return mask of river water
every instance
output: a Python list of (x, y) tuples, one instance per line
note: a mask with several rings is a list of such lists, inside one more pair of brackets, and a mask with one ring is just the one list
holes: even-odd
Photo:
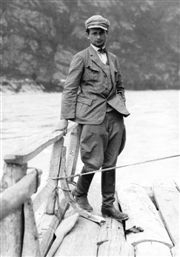
[[(180, 153), (180, 139), (179, 135), (180, 127), (180, 91), (174, 90), (170, 91), (127, 91), (126, 94), (128, 108), (131, 114), (125, 121), (127, 132), (127, 139), (126, 146), (118, 161), (118, 165), (133, 163), (178, 154)], [(2, 102), (1, 129), (2, 127), (1, 138), (1, 176), (3, 167), (3, 155), (13, 152), (17, 148), (21, 146), (22, 141), (26, 140), (27, 144), (30, 137), (35, 136), (40, 137), (42, 133), (53, 130), (59, 119), (61, 95), (60, 93), (41, 93), (2, 94), (1, 98)], [(130, 167), (118, 170), (118, 181), (129, 181), (138, 182), (147, 185), (151, 184), (154, 179), (169, 178), (178, 179), (180, 165), (179, 158), (173, 158), (162, 161), (150, 163), (143, 165)], [(52, 148), (48, 148), (38, 155), (30, 164), (42, 169), (47, 174), (51, 149)], [(80, 169), (81, 162), (79, 160), (78, 169)]]

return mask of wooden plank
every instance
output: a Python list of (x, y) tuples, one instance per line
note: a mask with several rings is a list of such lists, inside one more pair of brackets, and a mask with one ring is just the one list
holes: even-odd
[(23, 177), (19, 182), (8, 188), (2, 193), (1, 194), (0, 202), (0, 206), (3, 206), (3, 208), (0, 208), (0, 219), (4, 218), (4, 217), (13, 212), (14, 212), (14, 210), (20, 207), (24, 202), (30, 198), (32, 194), (36, 192), (37, 188), (37, 177), (38, 175), (36, 171), (32, 171), (32, 172)]
[(22, 257), (31, 256), (41, 257), (39, 242), (37, 229), (35, 220), (33, 208), (31, 199), (30, 199), (24, 203), (24, 229), (23, 244), (22, 253)]
[(60, 222), (60, 221), (57, 216), (53, 215), (50, 215), (47, 214), (43, 215), (41, 222), (43, 223), (40, 226), (41, 230), (39, 232), (40, 247), (40, 251), (42, 256), (46, 256), (46, 255), (52, 244), (54, 238), (54, 234)]
[(80, 141), (79, 143), (80, 135), (81, 131), (80, 126), (76, 126), (72, 131), (70, 135), (70, 142), (68, 146), (67, 157), (67, 159), (66, 172), (69, 177), (69, 175), (73, 175), (75, 174), (76, 166), (78, 158), (79, 151), (79, 147)]
[[(29, 139), (28, 144), (26, 140), (24, 143), (24, 145), (22, 145), (20, 149), (17, 149), (14, 153), (8, 154), (4, 156), (4, 160), (8, 163), (12, 163), (21, 164), (26, 163), (32, 159), (46, 148), (52, 144), (59, 140), (64, 136), (64, 132), (62, 131), (54, 131), (52, 132), (47, 134), (41, 135), (41, 138), (39, 138), (39, 135), (36, 135), (36, 136)], [(74, 126), (77, 126), (75, 125), (74, 125), (69, 128), (68, 128), (67, 132), (71, 131)]]
[(173, 246), (171, 241), (168, 235), (157, 210), (145, 191), (142, 187), (134, 184), (132, 184), (122, 188), (117, 189), (118, 200), (123, 211), (129, 215), (129, 219), (126, 223), (126, 229), (129, 229), (135, 226), (143, 228), (145, 232), (135, 233), (131, 233), (127, 235), (127, 240), (134, 246), (142, 242), (147, 242), (145, 241), (153, 242), (157, 242), (161, 243), (170, 248)]
[[(97, 241), (100, 228), (98, 224), (84, 218), (80, 216), (76, 224), (76, 225), (66, 237), (65, 237), (55, 255), (56, 256), (89, 256), (96, 256), (97, 250)], [(100, 215), (100, 205), (101, 201), (100, 196), (100, 186), (99, 184), (97, 185), (94, 180), (91, 185), (89, 194), (90, 202), (91, 203), (93, 203), (93, 214), (98, 215)], [(65, 214), (68, 215), (68, 213)]]
[(49, 214), (54, 214), (55, 208), (56, 196), (57, 192), (56, 191), (58, 183), (58, 180), (53, 180), (50, 178), (59, 176), (61, 159), (62, 154), (62, 150), (64, 142), (64, 138), (61, 138), (61, 139), (54, 143), (53, 147), (52, 152), (50, 163), (49, 180), (49, 182), (48, 182), (51, 186), (51, 191), (48, 197), (47, 207), (46, 208), (46, 213)]
[(56, 230), (55, 235), (56, 237), (47, 255), (47, 257), (53, 257), (63, 240), (63, 239), (66, 235), (66, 234), (70, 232), (75, 225), (79, 217), (79, 215), (78, 213), (74, 213), (74, 214), (62, 220), (60, 224)]
[[(63, 190), (58, 190), (58, 209), (56, 213), (56, 215), (50, 215), (44, 214), (41, 219), (41, 223), (39, 225), (38, 223), (38, 228), (40, 239), (40, 247), (42, 255), (43, 256), (45, 256), (49, 250), (53, 242), (55, 234), (56, 229), (59, 224), (63, 218), (66, 211), (69, 206), (69, 204), (65, 201), (63, 192), (61, 191)], [(61, 177), (64, 167), (64, 159), (63, 161), (64, 155), (62, 155), (61, 158), (60, 166), (58, 168), (59, 174)], [(62, 147), (63, 149), (65, 148), (63, 147)]]
[(96, 256), (97, 246), (97, 235), (99, 230), (99, 226), (98, 224), (88, 220), (81, 217), (80, 217), (75, 227), (71, 231), (64, 239), (59, 248), (57, 251), (55, 256)]
[(172, 241), (178, 252), (179, 252), (180, 244), (179, 246), (180, 217), (179, 211), (180, 207), (180, 194), (176, 187), (175, 183), (171, 181), (166, 181), (162, 180), (164, 181), (159, 181), (158, 183), (154, 184), (153, 188), (155, 200), (165, 226)]
[[(132, 256), (132, 246), (129, 246), (125, 241), (122, 224), (111, 218), (106, 218), (106, 222), (104, 225), (97, 227), (97, 225), (87, 220), (85, 220), (80, 217), (74, 229), (64, 239), (55, 256), (90, 256)], [(101, 215), (100, 209), (101, 205), (101, 188), (100, 183), (93, 181), (90, 188), (89, 197), (90, 201), (93, 206), (93, 214), (97, 215)]]
[[(20, 206), (15, 212), (10, 214), (6, 217), (0, 221), (0, 233), (1, 251), (1, 255), (4, 256), (14, 256), (12, 257), (20, 256), (22, 248), (23, 225), (22, 222), (22, 209)], [(1, 181), (0, 188), (0, 192), (2, 192), (9, 187), (13, 186), (16, 182), (17, 182), (26, 174), (26, 170), (27, 166), (26, 164), (22, 166), (21, 165), (17, 165), (5, 164), (4, 167), (4, 173)]]
[(41, 213), (36, 214), (38, 230), (39, 237), (40, 243), (40, 247), (42, 256), (45, 256), (46, 252), (47, 253), (51, 246), (53, 242), (54, 238), (54, 234), (66, 211), (69, 205), (68, 203), (64, 201), (64, 195), (60, 193), (59, 202), (61, 209), (61, 213), (58, 213), (58, 217), (56, 213), (56, 215), (49, 215), (42, 211), (41, 209)]

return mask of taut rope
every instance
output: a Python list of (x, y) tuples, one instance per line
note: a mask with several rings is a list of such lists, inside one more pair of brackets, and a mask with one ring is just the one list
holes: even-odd
[(115, 166), (107, 168), (95, 170), (88, 172), (84, 173), (80, 173), (73, 175), (68, 176), (54, 177), (50, 177), (50, 179), (55, 180), (69, 179), (72, 178), (83, 176), (95, 173), (108, 171), (116, 169), (125, 168), (127, 167), (141, 165), (147, 163), (158, 161), (160, 161), (172, 158), (180, 157), (180, 154), (176, 154), (178, 155), (173, 155), (159, 158), (148, 160), (140, 162), (137, 162), (129, 164), (117, 166)]

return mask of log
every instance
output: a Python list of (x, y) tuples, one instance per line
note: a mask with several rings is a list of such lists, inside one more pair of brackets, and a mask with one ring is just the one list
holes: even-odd
[[(18, 149), (13, 153), (5, 155), (4, 158), (5, 162), (8, 163), (22, 164), (26, 163), (32, 159), (46, 148), (52, 144), (59, 140), (64, 136), (64, 132), (62, 131), (53, 131), (53, 132), (42, 135), (40, 139), (39, 137), (37, 140), (37, 134), (34, 138), (33, 136), (28, 143), (27, 145), (27, 141), (24, 142), (24, 146), (23, 144), (20, 149)], [(69, 128), (68, 128), (67, 132), (71, 131), (71, 129), (78, 125), (74, 125)]]
[(132, 184), (122, 189), (118, 188), (117, 191), (118, 200), (123, 211), (129, 215), (129, 219), (126, 223), (126, 229), (130, 229), (133, 227), (141, 227), (145, 231), (138, 233), (128, 233), (127, 238), (128, 242), (135, 246), (140, 243), (148, 241), (149, 242), (158, 242), (163, 244), (167, 247), (172, 248), (172, 243), (167, 233), (162, 221), (159, 216), (159, 214), (154, 205), (143, 188), (137, 185)]
[(53, 257), (61, 243), (62, 243), (63, 239), (66, 235), (66, 234), (70, 232), (75, 225), (79, 217), (79, 215), (80, 214), (76, 213), (74, 214), (63, 220), (62, 220), (55, 233), (56, 238), (53, 243), (47, 255), (47, 257)]
[(110, 218), (106, 218), (106, 223), (101, 226), (100, 231), (98, 236), (97, 245), (98, 249), (97, 250), (97, 256), (133, 256), (133, 247), (127, 243), (125, 239), (123, 225), (119, 222), (114, 219)]
[(165, 226), (172, 241), (177, 251), (179, 252), (179, 247), (180, 249), (179, 242), (180, 220), (179, 209), (180, 198), (180, 194), (176, 187), (175, 183), (171, 181), (161, 181), (155, 184), (154, 183), (153, 189), (155, 200)]
[(165, 246), (165, 245), (158, 242), (142, 242), (144, 243), (140, 243), (134, 247), (134, 256), (141, 257), (139, 256), (146, 257), (150, 256), (153, 257), (158, 256), (158, 257), (162, 256), (163, 257), (172, 257), (171, 251), (169, 247)]
[(75, 227), (64, 239), (57, 251), (55, 255), (56, 256), (88, 256), (96, 256), (97, 248), (97, 236), (100, 228), (98, 224), (88, 220), (81, 217), (80, 217)]
[(24, 233), (23, 242), (22, 257), (31, 256), (41, 257), (39, 242), (37, 229), (35, 220), (33, 208), (31, 199), (30, 199), (24, 203)]
[(13, 212), (18, 208), (27, 200), (31, 197), (31, 195), (37, 191), (37, 177), (38, 175), (36, 171), (32, 171), (32, 172), (22, 178), (19, 182), (8, 188), (0, 194), (0, 220), (9, 214)]
[[(12, 257), (20, 256), (22, 248), (23, 225), (22, 218), (22, 207), (20, 206), (17, 210), (10, 214), (6, 217), (0, 221), (0, 232), (1, 252), (1, 256), (14, 256)], [(0, 192), (1, 192), (8, 188), (12, 186), (22, 178), (26, 173), (26, 171), (27, 165), (19, 165), (5, 164), (4, 167), (4, 173), (1, 182), (0, 188)]]
[(64, 143), (64, 139), (62, 137), (59, 141), (55, 142), (53, 146), (51, 159), (50, 161), (50, 165), (49, 180), (48, 182), (51, 186), (51, 191), (48, 197), (48, 200), (46, 209), (46, 213), (49, 214), (54, 214), (55, 212), (56, 193), (57, 193), (56, 191), (58, 183), (58, 180), (52, 180), (51, 177), (57, 177), (59, 176), (61, 159), (62, 152), (62, 148)]
[[(76, 170), (76, 166), (78, 158), (79, 151), (79, 147), (80, 141), (79, 143), (80, 135), (81, 131), (80, 126), (76, 126), (72, 131), (70, 135), (70, 142), (68, 148), (67, 156), (67, 160), (66, 171), (68, 176), (70, 175), (74, 175)], [(72, 178), (71, 181), (73, 180)]]
[[(124, 227), (122, 223), (117, 221), (117, 220), (107, 217), (105, 218), (106, 222), (106, 223), (101, 226), (100, 229), (97, 241), (97, 255), (100, 256), (133, 256), (133, 249), (132, 245), (128, 244), (125, 238)], [(116, 196), (115, 199), (114, 205), (116, 209), (119, 209), (117, 198)], [(97, 192), (97, 189), (95, 189), (95, 192)]]

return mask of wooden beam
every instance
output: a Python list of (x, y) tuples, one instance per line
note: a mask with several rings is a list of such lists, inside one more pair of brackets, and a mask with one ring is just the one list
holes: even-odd
[(166, 181), (162, 180), (164, 181), (160, 181), (153, 186), (154, 197), (160, 213), (165, 226), (172, 241), (176, 249), (176, 251), (180, 252), (179, 235), (180, 235), (179, 230), (180, 232), (180, 214), (179, 210), (180, 206), (179, 207), (180, 201), (180, 194), (176, 187), (175, 183), (172, 181)]
[(39, 237), (40, 241), (40, 248), (42, 256), (45, 256), (50, 248), (53, 242), (55, 236), (55, 232), (65, 213), (69, 205), (66, 203), (65, 202), (63, 207), (61, 204), (61, 212), (62, 210), (61, 216), (51, 215), (46, 214), (44, 213), (41, 217), (39, 221), (38, 228)]
[(32, 194), (36, 192), (37, 188), (37, 176), (39, 175), (36, 171), (32, 171), (32, 172), (25, 176), (15, 184), (12, 186), (8, 188), (0, 194), (0, 220), (21, 206), (24, 202), (30, 198)]
[[(28, 162), (29, 161), (41, 152), (46, 148), (60, 139), (64, 136), (64, 132), (62, 131), (54, 131), (52, 132), (47, 134), (41, 135), (41, 138), (38, 137), (38, 135), (35, 136), (30, 139), (29, 138), (28, 144), (26, 140), (24, 143), (24, 145), (22, 145), (20, 149), (17, 149), (14, 153), (8, 154), (4, 156), (4, 160), (8, 163), (23, 164)], [(75, 125), (74, 125), (70, 127), (67, 132), (71, 131), (74, 126), (77, 126)]]
[(30, 199), (24, 203), (24, 233), (23, 240), (22, 257), (32, 256), (41, 257), (39, 242), (37, 229), (35, 220), (33, 208), (31, 199)]
[(167, 233), (162, 221), (159, 216), (159, 214), (154, 205), (143, 188), (140, 186), (132, 184), (126, 187), (117, 189), (118, 200), (123, 211), (128, 214), (129, 218), (126, 222), (126, 229), (130, 229), (133, 227), (140, 227), (145, 231), (137, 233), (129, 233), (127, 236), (127, 240), (134, 246), (140, 243), (145, 242), (158, 242), (163, 244), (167, 247), (172, 248), (172, 243)]
[[(70, 175), (74, 175), (76, 170), (76, 166), (78, 158), (79, 151), (79, 147), (80, 141), (79, 143), (81, 131), (80, 126), (76, 126), (72, 131), (70, 135), (70, 142), (68, 146), (67, 156), (67, 160), (66, 171), (68, 176)], [(73, 180), (72, 178), (71, 180)]]
[[(22, 218), (22, 207), (20, 206), (17, 210), (10, 214), (6, 217), (0, 221), (0, 233), (1, 251), (1, 255), (3, 256), (7, 256), (20, 257), (22, 248), (23, 225)], [(19, 165), (5, 164), (4, 167), (4, 173), (1, 181), (0, 188), (0, 192), (2, 192), (9, 187), (13, 186), (13, 185), (21, 179), (26, 173), (26, 171), (27, 165)]]
[[(63, 218), (65, 213), (69, 206), (69, 203), (66, 202), (62, 190), (59, 190), (58, 199), (58, 205), (60, 208), (61, 209), (56, 212), (56, 215), (50, 215), (44, 214), (41, 219), (41, 223), (37, 226), (41, 229), (38, 229), (40, 237), (40, 247), (42, 255), (43, 256), (45, 256), (49, 250), (53, 242), (55, 236), (55, 232), (57, 227)], [(64, 156), (64, 150), (61, 159), (61, 161), (59, 169), (60, 173), (59, 175), (61, 176), (62, 175), (65, 163), (65, 159), (62, 158), (66, 157)]]
[(33, 202), (33, 206), (34, 212), (37, 212), (38, 210), (45, 201), (47, 202), (48, 197), (50, 193), (52, 190), (51, 186), (48, 182), (41, 190), (42, 191), (38, 192), (36, 196), (34, 197)]
[(79, 214), (77, 213), (74, 214), (62, 220), (60, 224), (56, 230), (55, 235), (56, 237), (47, 255), (47, 257), (53, 257), (63, 240), (66, 235), (70, 232), (75, 225), (79, 217)]
[(60, 222), (60, 221), (57, 216), (53, 215), (44, 214), (41, 221), (43, 221), (42, 222), (41, 226), (40, 224), (41, 230), (37, 232), (39, 232), (40, 244), (40, 251), (42, 256), (46, 256), (46, 255), (52, 244), (54, 239), (54, 234)]
[(58, 177), (60, 172), (60, 168), (63, 144), (64, 144), (64, 138), (61, 138), (61, 139), (54, 143), (53, 147), (52, 152), (50, 163), (49, 180), (48, 182), (51, 186), (51, 191), (48, 197), (48, 200), (46, 209), (46, 213), (49, 214), (54, 214), (55, 210), (56, 195), (57, 193), (56, 191), (58, 183), (58, 180), (52, 180), (51, 177)]

